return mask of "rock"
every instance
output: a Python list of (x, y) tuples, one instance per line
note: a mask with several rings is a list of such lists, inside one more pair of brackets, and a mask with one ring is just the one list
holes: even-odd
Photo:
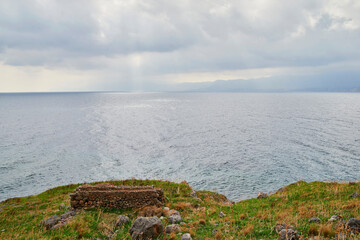
[(338, 233), (337, 235), (336, 233), (334, 240), (343, 240), (348, 239), (346, 234), (344, 233)]
[(180, 222), (181, 227), (182, 226), (186, 226), (186, 223), (184, 222)]
[(170, 210), (168, 207), (164, 207), (165, 212), (166, 211), (170, 211)]
[(181, 214), (176, 210), (172, 210), (174, 209), (170, 210), (169, 211), (169, 215), (176, 215), (174, 214), (179, 215)]
[(336, 215), (334, 215), (327, 221), (332, 222), (336, 221), (340, 219), (340, 216)]
[(216, 234), (218, 230), (217, 229), (213, 229), (212, 231), (212, 235), (216, 235)]
[(197, 199), (198, 197), (195, 191), (193, 190), (190, 195), (192, 197)]
[(345, 220), (341, 218), (336, 224), (335, 223), (334, 229), (343, 230), (346, 228), (346, 222)]
[(61, 215), (61, 219), (66, 219), (72, 216), (75, 216), (76, 214), (76, 212), (74, 211), (71, 211), (67, 212)]
[(192, 240), (191, 235), (188, 233), (186, 233), (182, 235), (181, 240)]
[(128, 223), (129, 223), (130, 220), (128, 216), (124, 215), (119, 215), (116, 221), (115, 225), (120, 227), (126, 225)]
[(321, 221), (321, 219), (317, 217), (313, 217), (309, 219), (308, 222), (311, 223), (320, 223)]
[(67, 224), (67, 222), (65, 221), (61, 221), (55, 225), (53, 227), (52, 226), (50, 230), (54, 230), (63, 226)]
[(268, 196), (268, 194), (267, 193), (259, 192), (257, 196), (257, 199), (267, 198)]
[(162, 233), (164, 228), (162, 223), (159, 218), (155, 216), (156, 217), (140, 217), (135, 220), (129, 232), (133, 240), (145, 240), (152, 239), (156, 237)]
[(182, 221), (182, 217), (181, 217), (179, 212), (175, 210), (170, 210), (170, 216), (168, 217), (168, 221), (172, 224), (178, 223)]
[(360, 197), (360, 194), (357, 192), (355, 192), (351, 194), (350, 197), (352, 198), (356, 198)]
[(60, 210), (65, 209), (65, 207), (66, 207), (64, 203), (61, 203), (59, 207)]
[(219, 214), (219, 217), (223, 218), (223, 217), (227, 216), (221, 211)]
[(176, 224), (173, 224), (166, 226), (165, 231), (167, 233), (178, 232), (182, 230), (180, 228), (179, 225)]
[(346, 225), (351, 231), (358, 232), (360, 231), (360, 219), (351, 218), (347, 223)]
[(274, 228), (274, 230), (279, 234), (283, 229), (287, 230), (285, 229), (294, 229), (294, 227), (290, 225), (284, 224), (286, 223), (282, 223), (280, 224), (276, 224)]
[(173, 224), (176, 223), (178, 223), (182, 221), (182, 217), (180, 215), (172, 214), (174, 215), (170, 215), (168, 218), (168, 221)]
[(60, 222), (61, 218), (55, 215), (56, 216), (53, 216), (47, 219), (48, 220), (43, 220), (41, 223), (41, 225), (45, 226), (47, 230), (51, 229), (53, 226)]
[(297, 234), (296, 230), (292, 229), (282, 229), (279, 234), (280, 236), (280, 240), (298, 240), (299, 238), (298, 234)]

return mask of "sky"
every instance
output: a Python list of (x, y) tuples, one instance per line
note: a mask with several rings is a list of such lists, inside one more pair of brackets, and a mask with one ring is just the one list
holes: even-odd
[(34, 0), (30, 1), (12, 0), (0, 0), (0, 92), (87, 91), (153, 91), (170, 89), (177, 84), (220, 80), (242, 79), (249, 80), (280, 76), (326, 76), (333, 72), (338, 74), (350, 72), (360, 77), (360, 0), (228, 0), (199, 1), (135, 0), (106, 1), (102, 0)]

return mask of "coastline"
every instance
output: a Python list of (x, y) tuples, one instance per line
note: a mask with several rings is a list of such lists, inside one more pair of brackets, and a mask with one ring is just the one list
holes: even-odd
[[(360, 182), (308, 182), (301, 181), (288, 185), (269, 195), (262, 198), (255, 198), (234, 202), (229, 201), (224, 195), (209, 191), (194, 191), (186, 182), (178, 183), (154, 180), (138, 180), (133, 179), (121, 181), (104, 181), (113, 185), (140, 186), (152, 185), (164, 190), (165, 207), (180, 212), (184, 225), (180, 226), (180, 234), (189, 233), (195, 239), (276, 239), (280, 235), (273, 229), (278, 224), (286, 224), (295, 228), (299, 237), (308, 238), (315, 236), (333, 239), (339, 234), (338, 223), (343, 220), (347, 221), (352, 218), (360, 218), (360, 198), (350, 196), (354, 193), (360, 192)], [(77, 238), (92, 239), (96, 238), (105, 239), (112, 235), (114, 239), (131, 239), (129, 232), (132, 223), (142, 212), (138, 209), (91, 209), (83, 211), (72, 217), (68, 224), (58, 229), (49, 231), (38, 224), (52, 216), (66, 213), (66, 209), (60, 206), (70, 206), (69, 194), (81, 184), (73, 184), (50, 189), (38, 195), (17, 198), (13, 198), (0, 202), (0, 239), (42, 238), (47, 239), (70, 239)], [(122, 227), (115, 227), (114, 222), (119, 214), (128, 215), (131, 223)], [(163, 233), (159, 239), (180, 239), (180, 235)], [(169, 224), (167, 215), (159, 215), (164, 225)], [(309, 219), (315, 217), (319, 218), (319, 222), (309, 224)], [(341, 216), (340, 220), (329, 222), (333, 216)], [(360, 239), (359, 235), (353, 234), (353, 239)]]

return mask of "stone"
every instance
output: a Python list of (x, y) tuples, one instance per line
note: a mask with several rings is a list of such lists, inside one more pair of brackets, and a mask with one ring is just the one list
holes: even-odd
[(188, 233), (186, 233), (182, 235), (181, 240), (192, 240), (191, 235)]
[(309, 219), (308, 222), (311, 223), (320, 223), (321, 221), (321, 219), (317, 217), (313, 217)]
[(169, 234), (170, 233), (182, 231), (181, 230), (179, 226), (180, 225), (175, 224), (173, 224), (166, 226), (165, 231), (165, 232)]
[(257, 199), (267, 198), (268, 196), (268, 194), (267, 193), (259, 192), (257, 196)]
[(186, 223), (184, 222), (180, 222), (181, 227), (182, 226), (186, 226)]
[(287, 230), (285, 229), (294, 229), (294, 227), (290, 225), (288, 225), (284, 223), (279, 223), (281, 224), (276, 224), (274, 228), (274, 230), (279, 234), (283, 229)]
[(133, 240), (146, 240), (155, 238), (163, 232), (164, 228), (162, 223), (159, 218), (155, 216), (156, 217), (140, 217), (135, 220), (129, 232)]
[(193, 190), (190, 195), (192, 197), (197, 199), (198, 197), (196, 193), (197, 192)]
[(220, 212), (219, 213), (219, 217), (221, 217), (222, 218), (226, 216), (222, 211)]
[(340, 219), (341, 218), (337, 215), (333, 215), (328, 221), (330, 222), (334, 222)]
[(282, 229), (279, 234), (280, 236), (280, 240), (298, 240), (299, 238), (298, 234), (297, 234), (296, 230), (292, 229)]
[(216, 234), (218, 230), (217, 229), (213, 229), (212, 231), (212, 235), (216, 235)]
[(346, 234), (344, 233), (338, 233), (337, 235), (336, 233), (334, 240), (344, 240), (348, 239)]
[(76, 214), (76, 212), (74, 211), (71, 211), (67, 212), (63, 214), (62, 214), (60, 218), (62, 219), (66, 219), (72, 216), (75, 216)]
[(167, 207), (164, 207), (164, 210), (168, 212), (169, 211), (171, 210)]
[(115, 225), (120, 227), (126, 225), (128, 223), (129, 223), (130, 220), (128, 216), (124, 215), (119, 215), (116, 221)]
[(66, 207), (64, 203), (61, 203), (59, 207), (60, 210), (65, 209), (65, 207)]
[(352, 198), (356, 198), (360, 197), (360, 194), (357, 192), (355, 192), (351, 194), (350, 197)]
[(61, 227), (66, 225), (68, 223), (65, 221), (61, 221), (55, 225), (53, 227), (52, 226), (50, 230), (54, 230)]
[(169, 216), (168, 219), (169, 223), (173, 224), (178, 223), (180, 223), (182, 220), (182, 216), (181, 218), (180, 214), (173, 214)]
[(169, 215), (180, 215), (180, 213), (176, 210), (172, 210), (174, 209), (170, 210), (169, 211)]
[(45, 226), (48, 231), (50, 229), (58, 223), (60, 222), (61, 218), (55, 215), (51, 217), (46, 220), (43, 220), (41, 223), (41, 225)]
[(346, 228), (346, 224), (347, 222), (342, 218), (335, 224), (334, 229), (343, 230)]
[(351, 231), (358, 232), (360, 231), (360, 219), (351, 218), (347, 223), (346, 225)]

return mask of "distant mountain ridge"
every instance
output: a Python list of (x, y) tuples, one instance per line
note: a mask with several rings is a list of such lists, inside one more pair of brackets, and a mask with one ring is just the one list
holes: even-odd
[(345, 74), (333, 74), (328, 76), (318, 75), (299, 77), (301, 76), (293, 76), (273, 77), (248, 80), (239, 79), (233, 80), (219, 80), (212, 82), (182, 83), (178, 85), (176, 90), (181, 91), (212, 92), (315, 92), (360, 92), (360, 77), (356, 74), (347, 73)]

